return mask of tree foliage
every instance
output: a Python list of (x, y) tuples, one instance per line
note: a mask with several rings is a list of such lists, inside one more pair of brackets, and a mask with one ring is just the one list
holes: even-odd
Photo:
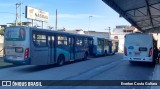
[(54, 27), (50, 26), (46, 27), (49, 29), (54, 29)]
[(0, 29), (0, 35), (4, 35), (4, 27), (3, 27), (1, 28)]

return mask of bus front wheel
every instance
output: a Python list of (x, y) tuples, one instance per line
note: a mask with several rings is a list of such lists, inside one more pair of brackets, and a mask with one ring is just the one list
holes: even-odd
[(60, 66), (64, 65), (65, 61), (65, 59), (64, 55), (59, 55), (57, 63), (58, 66)]

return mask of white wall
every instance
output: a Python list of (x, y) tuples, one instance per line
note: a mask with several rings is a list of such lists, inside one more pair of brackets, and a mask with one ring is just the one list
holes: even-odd
[(153, 35), (155, 39), (156, 41), (157, 39), (157, 46), (159, 49), (160, 45), (160, 33), (156, 34), (158, 33), (153, 33)]
[(4, 36), (0, 35), (0, 43), (3, 43), (4, 41)]
[(1, 51), (3, 48), (4, 36), (0, 35), (0, 55), (4, 54), (3, 53), (3, 51)]

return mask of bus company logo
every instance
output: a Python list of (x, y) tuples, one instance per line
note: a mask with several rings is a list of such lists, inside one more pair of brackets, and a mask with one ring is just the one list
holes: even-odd
[(2, 86), (11, 86), (11, 81), (2, 81)]

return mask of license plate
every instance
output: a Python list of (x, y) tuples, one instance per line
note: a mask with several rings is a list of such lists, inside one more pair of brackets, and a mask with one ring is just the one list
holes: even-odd
[(143, 47), (141, 47), (140, 46), (139, 51), (147, 51), (147, 48)]
[(142, 60), (139, 58), (134, 58), (134, 60)]
[(15, 47), (15, 52), (20, 53), (24, 52), (23, 51), (23, 48), (21, 47), (17, 47), (16, 49)]
[(136, 53), (134, 54), (139, 56), (140, 54), (140, 52), (134, 52)]

